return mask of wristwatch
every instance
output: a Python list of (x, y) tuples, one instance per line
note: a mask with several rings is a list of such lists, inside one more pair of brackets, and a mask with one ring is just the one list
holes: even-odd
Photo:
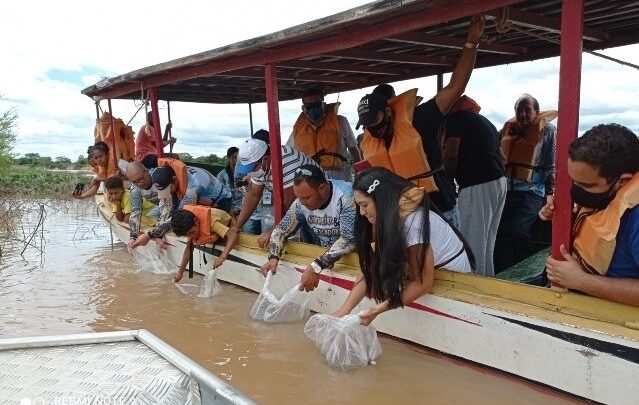
[(465, 48), (474, 49), (478, 48), (479, 43), (466, 42), (464, 45)]
[(279, 257), (278, 256), (273, 254), (269, 254), (268, 259), (269, 261), (273, 259), (279, 260)]
[(312, 268), (314, 273), (320, 275), (323, 270), (323, 269), (316, 261), (312, 261), (310, 264), (311, 268)]

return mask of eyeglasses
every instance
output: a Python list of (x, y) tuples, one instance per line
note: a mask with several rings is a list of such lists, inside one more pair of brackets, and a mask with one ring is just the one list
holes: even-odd
[(131, 184), (132, 183), (136, 185), (140, 184), (140, 183), (144, 182), (145, 178), (145, 177), (143, 174), (142, 176), (136, 179), (131, 180)]

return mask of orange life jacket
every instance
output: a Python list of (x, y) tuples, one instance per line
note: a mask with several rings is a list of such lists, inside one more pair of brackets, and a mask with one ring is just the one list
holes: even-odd
[(214, 243), (221, 238), (217, 233), (212, 232), (212, 210), (220, 211), (207, 206), (199, 205), (185, 205), (184, 209), (193, 213), (197, 219), (198, 227), (198, 237), (191, 240), (194, 244), (201, 245)]
[(339, 154), (340, 136), (341, 138), (337, 112), (339, 107), (339, 103), (327, 104), (325, 110), (325, 116), (319, 127), (315, 128), (310, 124), (305, 114), (301, 113), (295, 123), (293, 129), (294, 144), (295, 148), (318, 162), (322, 168), (329, 170), (339, 170), (342, 166), (343, 162), (339, 157), (328, 155), (328, 153), (333, 154)]
[(375, 138), (366, 130), (360, 146), (364, 157), (373, 167), (385, 167), (400, 176), (411, 180), (417, 185), (423, 187), (429, 193), (439, 191), (432, 176), (432, 172), (423, 148), (421, 136), (412, 125), (412, 120), (416, 102), (417, 89), (412, 89), (388, 100), (388, 104), (393, 113), (393, 137), (389, 150), (385, 145), (384, 140)]
[(462, 95), (455, 103), (449, 112), (449, 114), (459, 111), (470, 111), (476, 113), (480, 112), (481, 108), (475, 100), (466, 95)]
[[(134, 160), (134, 133), (132, 127), (125, 125), (121, 119), (115, 117), (111, 120), (111, 115), (107, 112), (103, 112), (102, 116), (96, 120), (96, 125), (94, 131), (94, 138), (95, 142), (100, 141), (104, 142), (108, 145), (110, 149), (108, 158), (109, 162), (108, 167), (118, 169), (117, 160), (122, 159), (129, 162)], [(113, 133), (115, 133), (115, 157), (112, 151), (113, 147)], [(115, 131), (111, 129), (112, 120)]]
[(614, 198), (604, 210), (581, 209), (573, 227), (574, 240), (573, 245), (573, 255), (588, 273), (605, 275), (609, 268), (616, 245), (616, 239), (620, 224), (621, 217), (627, 210), (639, 205), (639, 173), (636, 173), (631, 180), (618, 190)]
[(531, 125), (527, 129), (523, 137), (513, 133), (517, 124), (516, 117), (509, 119), (504, 125), (501, 131), (502, 138), (501, 145), (506, 161), (506, 176), (524, 181), (531, 181), (534, 171), (541, 169), (534, 165), (537, 158), (537, 146), (543, 135), (545, 126), (559, 116), (557, 111), (552, 110), (539, 113)]
[(177, 159), (169, 158), (158, 158), (158, 167), (170, 167), (175, 172), (177, 180), (177, 195), (179, 200), (183, 199), (188, 187), (187, 165), (183, 162)]

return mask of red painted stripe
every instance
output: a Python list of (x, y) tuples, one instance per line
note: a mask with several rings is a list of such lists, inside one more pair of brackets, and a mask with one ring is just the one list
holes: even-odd
[[(458, 320), (463, 322), (477, 326), (482, 326), (480, 324), (460, 318), (455, 316), (415, 302), (411, 302), (405, 306), (422, 311), (452, 319)], [(320, 279), (325, 282), (342, 288), (351, 291), (354, 285), (354, 281), (347, 279), (337, 277), (333, 277), (329, 275), (325, 274), (321, 274)], [(305, 269), (294, 267), (299, 273), (303, 273)]]

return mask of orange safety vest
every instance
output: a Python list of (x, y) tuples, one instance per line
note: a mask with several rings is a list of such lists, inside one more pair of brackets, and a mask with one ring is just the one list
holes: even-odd
[(212, 222), (212, 217), (211, 212), (213, 209), (207, 206), (199, 205), (189, 205), (184, 205), (184, 209), (193, 213), (197, 219), (198, 227), (198, 234), (197, 238), (192, 239), (192, 242), (197, 245), (201, 245), (214, 243), (221, 238), (217, 233), (212, 232), (211, 228)]
[(340, 103), (326, 104), (325, 112), (325, 116), (319, 127), (315, 128), (310, 124), (306, 116), (303, 112), (298, 116), (293, 128), (293, 136), (295, 148), (318, 162), (322, 168), (329, 170), (339, 170), (342, 166), (343, 162), (340, 158), (329, 154), (339, 154), (340, 134), (339, 122), (337, 113)]
[(412, 89), (388, 100), (388, 104), (393, 113), (393, 137), (389, 150), (385, 145), (384, 140), (375, 138), (366, 130), (360, 146), (364, 157), (373, 167), (385, 167), (398, 175), (407, 179), (413, 178), (413, 183), (424, 188), (429, 193), (439, 191), (433, 178), (430, 166), (423, 148), (421, 136), (412, 125), (412, 120), (417, 98), (417, 89)]
[(639, 205), (639, 173), (636, 173), (631, 180), (618, 190), (616, 196), (604, 210), (595, 210), (582, 208), (577, 216), (573, 229), (574, 240), (573, 245), (573, 255), (588, 273), (605, 275), (609, 268), (616, 245), (616, 239), (622, 215), (629, 209)]
[(179, 200), (183, 199), (185, 194), (188, 187), (187, 165), (183, 162), (177, 159), (169, 158), (158, 158), (158, 167), (170, 167), (175, 172), (177, 180), (177, 188), (178, 186), (177, 195)]
[(540, 169), (534, 165), (537, 158), (537, 146), (543, 135), (545, 126), (559, 116), (557, 111), (552, 110), (539, 113), (533, 122), (526, 130), (524, 136), (518, 136), (518, 134), (512, 134), (517, 122), (515, 116), (507, 121), (501, 131), (501, 147), (506, 159), (506, 176), (524, 181), (531, 181), (534, 170)]
[[(109, 151), (109, 161), (108, 168), (118, 168), (117, 160), (122, 159), (129, 162), (134, 160), (134, 133), (132, 127), (125, 125), (121, 119), (113, 117), (113, 121), (109, 112), (104, 112), (100, 118), (96, 120), (96, 125), (94, 131), (94, 138), (95, 142), (101, 141), (106, 143), (113, 150), (113, 133), (117, 134), (115, 137), (115, 158), (112, 150)], [(116, 131), (112, 130), (111, 126), (112, 120)]]

